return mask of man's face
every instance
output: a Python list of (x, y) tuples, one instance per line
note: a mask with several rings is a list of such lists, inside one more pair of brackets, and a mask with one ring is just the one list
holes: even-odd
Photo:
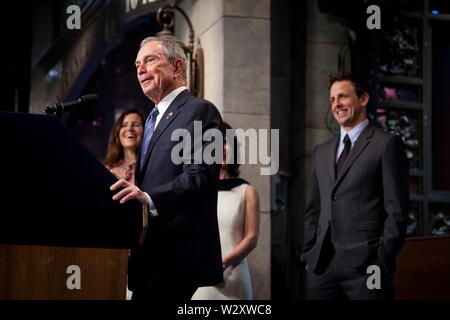
[(369, 99), (369, 94), (365, 93), (358, 97), (352, 84), (350, 81), (345, 80), (343, 81), (338, 81), (333, 84), (330, 89), (330, 103), (332, 112), (336, 120), (343, 128), (348, 130), (351, 129), (366, 119), (366, 106)]
[(171, 64), (165, 55), (163, 49), (161, 42), (157, 41), (150, 41), (140, 48), (135, 63), (137, 70), (137, 74), (138, 80), (145, 95), (149, 97), (154, 103), (158, 103), (162, 98), (173, 90), (175, 75), (175, 68), (174, 64)]

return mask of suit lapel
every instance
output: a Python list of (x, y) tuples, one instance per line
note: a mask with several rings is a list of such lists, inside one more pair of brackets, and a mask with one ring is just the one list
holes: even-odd
[(146, 165), (148, 161), (154, 147), (156, 143), (162, 134), (169, 126), (172, 121), (178, 116), (179, 112), (179, 107), (183, 105), (186, 101), (189, 94), (189, 90), (184, 90), (178, 95), (170, 105), (160, 120), (153, 134), (146, 154), (144, 162), (141, 167), (140, 163), (138, 163), (139, 168), (143, 167), (142, 170), (138, 169), (139, 176), (145, 173)]
[(335, 168), (336, 164), (336, 157), (337, 149), (339, 141), (339, 135), (331, 140), (329, 148), (328, 147), (327, 158), (329, 174), (333, 182), (336, 180)]
[(360, 135), (355, 143), (354, 147), (352, 148), (348, 157), (345, 161), (340, 173), (336, 180), (334, 188), (339, 184), (350, 168), (359, 155), (365, 148), (368, 145), (373, 134), (374, 128), (370, 123), (367, 126)]

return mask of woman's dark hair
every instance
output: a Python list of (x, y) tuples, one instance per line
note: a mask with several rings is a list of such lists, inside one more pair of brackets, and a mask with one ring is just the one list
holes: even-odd
[(227, 142), (226, 139), (227, 135), (226, 131), (228, 128), (229, 132), (228, 134), (229, 136), (231, 131), (233, 138), (234, 142), (233, 159), (233, 163), (228, 163), (226, 164), (227, 170), (230, 176), (234, 177), (238, 177), (239, 175), (239, 169), (240, 165), (238, 162), (239, 156), (238, 158), (239, 146), (238, 141), (236, 136), (234, 133), (234, 129), (228, 124), (224, 122), (222, 124), (222, 131), (224, 134), (224, 146)]
[(137, 114), (141, 119), (143, 126), (145, 122), (144, 117), (140, 111), (136, 109), (130, 109), (123, 112), (120, 116), (115, 122), (111, 131), (108, 144), (107, 153), (103, 162), (106, 165), (110, 166), (114, 166), (124, 158), (124, 152), (122, 144), (121, 146), (119, 135), (121, 127), (125, 117), (130, 114)]

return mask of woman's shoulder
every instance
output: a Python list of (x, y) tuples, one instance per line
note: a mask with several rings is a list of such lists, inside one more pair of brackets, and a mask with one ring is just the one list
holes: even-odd
[(253, 200), (258, 201), (259, 198), (258, 193), (256, 189), (253, 185), (249, 184), (248, 184), (245, 190), (245, 198), (248, 200), (255, 199)]

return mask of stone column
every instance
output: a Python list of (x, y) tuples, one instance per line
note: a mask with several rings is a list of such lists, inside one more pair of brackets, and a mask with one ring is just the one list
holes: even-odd
[[(338, 59), (340, 51), (343, 55), (348, 45), (348, 36), (347, 29), (337, 22), (330, 22), (325, 14), (320, 12), (318, 6), (318, 0), (308, 1), (307, 23), (306, 68), (306, 83), (305, 128), (306, 154), (311, 158), (314, 147), (333, 136), (332, 131), (336, 133), (337, 127), (332, 115), (329, 112), (330, 108), (328, 84), (328, 75), (329, 73), (338, 71)], [(347, 51), (347, 58), (346, 66), (350, 69), (350, 53)], [(309, 173), (309, 165), (306, 171)], [(305, 175), (309, 178), (309, 174)]]

